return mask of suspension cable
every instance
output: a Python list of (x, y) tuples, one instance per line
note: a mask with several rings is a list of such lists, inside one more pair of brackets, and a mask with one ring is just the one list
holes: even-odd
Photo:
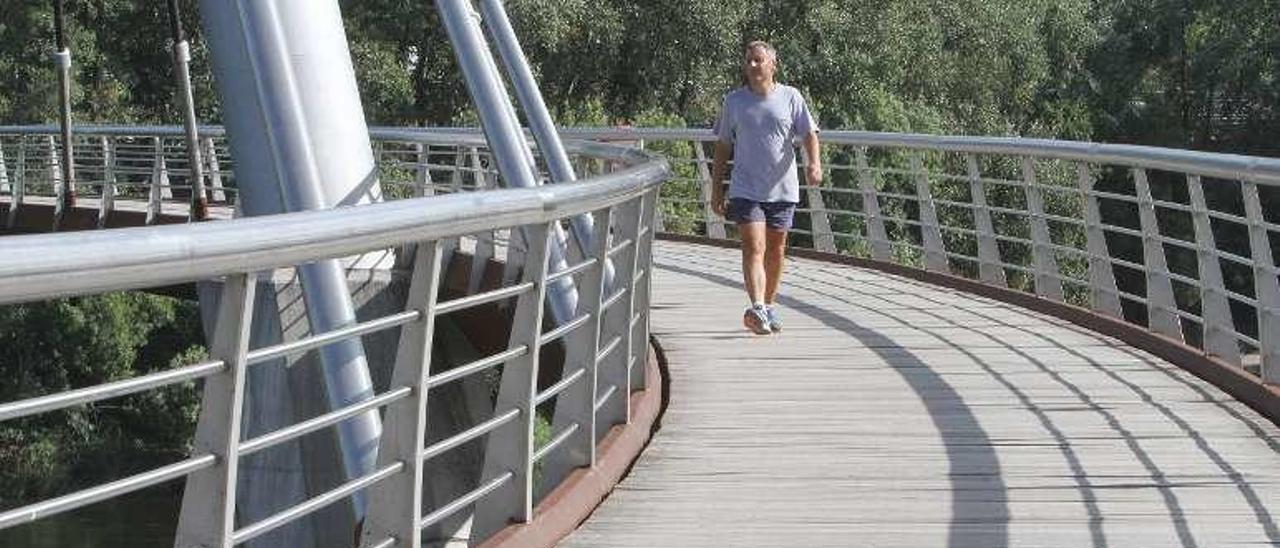
[(56, 230), (67, 210), (75, 207), (76, 198), (75, 191), (75, 177), (71, 122), (71, 96), (70, 81), (71, 55), (66, 43), (64, 0), (54, 0), (55, 46), (56, 50), (53, 55), (57, 71), (59, 83), (60, 119), (62, 146), (61, 156), (62, 186), (62, 199), (56, 208), (54, 226)]
[(179, 88), (182, 104), (187, 146), (191, 192), (189, 220), (202, 221), (209, 219), (208, 200), (205, 188), (203, 169), (190, 75), (190, 48), (183, 29), (177, 0), (168, 0), (167, 4), (172, 42), (172, 51), (175, 69), (175, 75)]

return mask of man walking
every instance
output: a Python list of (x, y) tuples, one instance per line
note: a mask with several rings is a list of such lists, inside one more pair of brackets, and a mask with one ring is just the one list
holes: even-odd
[[(717, 139), (712, 177), (712, 207), (716, 213), (737, 224), (742, 244), (742, 264), (745, 289), (750, 303), (743, 316), (744, 326), (759, 335), (781, 331), (782, 326), (775, 303), (781, 279), (787, 236), (800, 197), (794, 141), (800, 139), (808, 160), (806, 175), (809, 185), (821, 185), (822, 179), (817, 126), (801, 93), (796, 88), (776, 83), (777, 51), (768, 43), (756, 41), (745, 46), (743, 71), (746, 85), (727, 94), (716, 129)], [(734, 162), (726, 200), (724, 180), (731, 152)]]

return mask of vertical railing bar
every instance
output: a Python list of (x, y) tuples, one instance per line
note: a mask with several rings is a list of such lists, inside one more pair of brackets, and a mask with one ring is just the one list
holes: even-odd
[(949, 273), (949, 265), (941, 234), (940, 226), (931, 190), (930, 180), (925, 170), (922, 157), (920, 151), (913, 151), (910, 157), (911, 170), (914, 175), (917, 191), (917, 200), (919, 209), (923, 247), (925, 251), (925, 265), (928, 270), (945, 273)]
[(856, 147), (855, 151), (859, 183), (862, 193), (862, 197), (868, 240), (870, 240), (873, 258), (882, 261), (890, 261), (892, 257), (890, 244), (878, 203), (878, 195), (874, 175), (869, 166), (866, 147)]
[(987, 203), (985, 183), (981, 180), (981, 172), (978, 160), (973, 154), (966, 154), (965, 158), (969, 178), (975, 228), (978, 233), (977, 237), (979, 268), (979, 277), (983, 282), (1001, 287), (1007, 287), (1007, 281), (989, 208)]
[(586, 377), (558, 396), (552, 425), (554, 431), (560, 431), (572, 424), (580, 425), (575, 439), (562, 450), (551, 453), (543, 466), (543, 483), (539, 488), (539, 495), (544, 494), (557, 485), (575, 468), (596, 465), (596, 420), (594, 397), (598, 383), (598, 370), (595, 358), (600, 346), (601, 302), (606, 289), (605, 267), (608, 257), (609, 229), (612, 224), (612, 208), (606, 207), (596, 212), (592, 226), (592, 254), (596, 261), (582, 276), (577, 310), (579, 315), (586, 313), (591, 315), (588, 325), (574, 331), (565, 338), (565, 365), (562, 377), (566, 377), (578, 370), (585, 370)]
[(0, 193), (12, 192), (10, 178), (8, 172), (8, 167), (4, 150), (4, 145), (2, 140), (0, 140)]
[(372, 155), (374, 162), (374, 176), (380, 180), (386, 177), (386, 175), (380, 172), (380, 168), (385, 165), (385, 142), (379, 138), (371, 142)]
[(115, 138), (104, 136), (101, 142), (101, 148), (103, 152), (103, 178), (97, 223), (99, 228), (106, 227), (114, 207), (114, 202), (117, 189), (117, 177), (116, 170), (117, 164), (116, 143)]
[[(479, 290), (488, 262), (494, 255), (493, 231), (489, 230), (475, 234), (475, 246), (470, 269), (468, 283), (468, 294), (474, 294)], [(484, 167), (478, 149), (473, 147), (470, 151), (470, 163), (472, 170), (472, 181), (477, 192), (490, 188), (490, 175)]]
[(516, 229), (511, 229), (508, 233), (507, 243), (506, 247), (507, 251), (505, 265), (503, 270), (502, 285), (508, 285), (514, 283), (519, 276), (521, 265), (524, 264), (526, 251), (529, 247), (524, 232)]
[(664, 215), (662, 211), (661, 202), (661, 187), (660, 187), (654, 191), (654, 215), (652, 223), (652, 229), (657, 233), (665, 233)]
[(217, 147), (212, 137), (205, 137), (204, 141), (206, 149), (205, 157), (208, 163), (208, 175), (213, 202), (225, 203), (227, 200), (224, 188), (221, 169), (217, 152)]
[(1275, 270), (1276, 264), (1272, 253), (1269, 232), (1266, 226), (1257, 184), (1251, 181), (1242, 181), (1242, 190), (1249, 229), (1257, 309), (1260, 362), (1260, 376), (1265, 383), (1280, 384), (1280, 288)]
[(150, 225), (154, 223), (162, 211), (160, 203), (162, 199), (161, 190), (161, 180), (162, 176), (167, 178), (167, 172), (162, 170), (161, 163), (163, 161), (162, 138), (158, 136), (154, 138), (154, 148), (152, 160), (152, 173), (150, 179), (145, 224)]
[(362, 542), (367, 546), (389, 535), (407, 541), (401, 546), (420, 547), (421, 543), (418, 525), (422, 518), (424, 474), (424, 444), (427, 420), (428, 386), (435, 329), (435, 308), (441, 283), (442, 247), (438, 240), (418, 244), (414, 253), (412, 275), (406, 309), (422, 311), (419, 321), (402, 326), (391, 383), (392, 387), (413, 386), (413, 394), (388, 406), (385, 414), (376, 470), (399, 461), (405, 464), (398, 477), (375, 485), (370, 491), (369, 508), (362, 529)]
[(1242, 365), (1229, 303), (1226, 295), (1220, 262), (1216, 254), (1217, 247), (1200, 175), (1187, 174), (1187, 183), (1191, 204), (1197, 252), (1203, 333), (1203, 347), (1207, 355), (1214, 356), (1236, 366)]
[(711, 206), (713, 191), (710, 171), (708, 167), (708, 160), (704, 148), (704, 143), (693, 139), (692, 143), (699, 179), (699, 185), (702, 198), (702, 207), (707, 236), (712, 238), (723, 239), (727, 238), (724, 220), (718, 217)]
[[(837, 251), (821, 188), (806, 186), (806, 194), (809, 201), (811, 228), (813, 235), (812, 244), (819, 251), (833, 253)], [(801, 155), (804, 166), (807, 168), (811, 161), (806, 150), (801, 146)]]
[[(613, 426), (627, 423), (629, 419), (628, 360), (630, 355), (632, 303), (636, 260), (636, 245), (631, 245), (614, 257), (614, 266), (620, 274), (615, 280), (615, 284), (608, 288), (603, 302), (608, 303), (609, 297), (625, 291), (625, 306), (620, 303), (601, 312), (603, 322), (599, 339), (608, 341), (620, 336), (625, 351), (613, 351), (599, 366), (597, 392), (613, 387), (620, 391), (621, 397), (611, 399), (599, 412), (596, 418), (596, 438), (603, 437)], [(610, 245), (627, 240), (634, 242), (639, 229), (640, 214), (638, 201), (633, 201), (618, 205)]]
[(461, 192), (463, 183), (462, 176), (463, 169), (467, 161), (467, 157), (462, 148), (458, 146), (455, 150), (454, 164), (455, 168), (451, 176), (450, 184), (451, 188), (451, 193), (456, 193)]
[(1183, 340), (1183, 336), (1168, 269), (1163, 244), (1158, 238), (1160, 229), (1146, 170), (1141, 168), (1134, 168), (1132, 172), (1138, 199), (1139, 217), (1142, 233), (1147, 293), (1148, 323), (1150, 329), (1179, 341)]
[(514, 409), (520, 410), (521, 417), (489, 433), (481, 481), (487, 482), (507, 473), (513, 474), (513, 479), (496, 492), (477, 503), (472, 540), (483, 540), (511, 522), (528, 522), (532, 516), (533, 479), (532, 474), (533, 435), (536, 416), (533, 404), (536, 394), (544, 308), (546, 304), (549, 249), (554, 222), (523, 228), (530, 249), (526, 253), (522, 277), (525, 282), (534, 282), (536, 289), (520, 295), (512, 318), (509, 348), (529, 347), (529, 352), (507, 363), (503, 368), (498, 395), (495, 402), (495, 415)]
[(1057, 262), (1054, 250), (1048, 245), (1053, 241), (1045, 217), (1043, 197), (1038, 185), (1034, 158), (1026, 155), (1022, 160), (1022, 171), (1033, 244), (1034, 282), (1036, 292), (1039, 296), (1060, 302), (1065, 300)]
[(641, 372), (633, 377), (632, 390), (647, 390), (645, 369), (647, 365), (649, 341), (652, 281), (654, 276), (653, 249), (655, 234), (654, 225), (658, 206), (657, 196), (658, 190), (654, 189), (644, 194), (642, 205), (642, 219), (648, 222), (646, 231), (643, 224), (637, 249), (642, 254), (637, 267), (645, 269), (646, 274), (642, 280), (643, 285), (637, 288), (635, 292), (637, 303), (635, 307), (642, 316), (636, 327), (639, 331), (637, 339), (641, 346), (639, 360)]
[(212, 359), (223, 361), (228, 365), (223, 372), (206, 379), (192, 454), (212, 453), (218, 459), (215, 466), (188, 476), (177, 529), (175, 546), (204, 546), (212, 548), (230, 548), (235, 527), (235, 510), (239, 460), (238, 447), (241, 440), (241, 424), (246, 376), (248, 347), (251, 330), (257, 278), (255, 274), (240, 274), (226, 278), (220, 298), (210, 353)]
[(1094, 192), (1095, 179), (1088, 163), (1077, 163), (1077, 182), (1084, 215), (1088, 256), (1088, 269), (1090, 280), (1090, 304), (1093, 310), (1115, 318), (1123, 318), (1120, 300), (1103, 227), (1098, 199)]
[(621, 365), (624, 373), (618, 377), (624, 398), (623, 421), (627, 424), (631, 423), (630, 395), (633, 384), (632, 378), (635, 356), (643, 350), (644, 343), (635, 336), (636, 327), (632, 322), (635, 313), (636, 301), (636, 274), (641, 267), (640, 233), (644, 225), (644, 195), (631, 199), (631, 204), (625, 206), (628, 213), (622, 218), (627, 222), (622, 228), (624, 241), (628, 240), (634, 242), (625, 252), (626, 267), (619, 270), (625, 274), (625, 280), (615, 280), (614, 287), (622, 285), (626, 287), (626, 297), (625, 317), (619, 322), (620, 328), (625, 329), (624, 343), (626, 351), (622, 353)]
[(429, 147), (416, 142), (415, 147), (417, 166), (417, 170), (415, 174), (415, 190), (414, 197), (420, 197), (429, 196), (434, 194), (429, 166), (430, 158)]
[[(159, 182), (160, 196), (162, 200), (173, 200), (173, 188), (170, 170), (168, 166), (166, 145), (164, 137), (157, 137), (157, 155), (159, 162), (160, 181)], [(158, 213), (163, 213), (163, 204), (161, 204)]]
[[(593, 464), (600, 420), (595, 404), (600, 385), (600, 376), (598, 356), (607, 326), (602, 308), (604, 299), (609, 289), (607, 282), (602, 275), (595, 287), (595, 297), (590, 304), (593, 314), (593, 327), (590, 332), (591, 336), (586, 349), (589, 355), (583, 357), (590, 366), (589, 377), (591, 388), (587, 402), (582, 405), (589, 405), (591, 428), (588, 433), (593, 455)], [(600, 225), (596, 229), (598, 235), (595, 252), (599, 264), (603, 264), (608, 258), (608, 250), (611, 244), (610, 229), (615, 224), (616, 206), (603, 210), (603, 218), (599, 220)]]
[(25, 135), (20, 135), (18, 140), (17, 165), (14, 172), (13, 191), (9, 210), (7, 215), (6, 224), (6, 228), (13, 228), (16, 224), (18, 215), (22, 205), (24, 198), (26, 187), (27, 139)]

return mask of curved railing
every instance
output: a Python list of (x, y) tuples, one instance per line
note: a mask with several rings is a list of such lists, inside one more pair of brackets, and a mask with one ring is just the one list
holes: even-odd
[[(0, 530), (183, 477), (188, 481), (178, 531), (178, 545), (229, 546), (246, 542), (358, 492), (368, 492), (369, 508), (363, 526), (364, 546), (389, 546), (474, 505), (476, 540), (512, 522), (529, 521), (535, 492), (547, 492), (573, 468), (595, 465), (597, 444), (611, 426), (628, 422), (629, 394), (645, 387), (652, 224), (659, 186), (670, 173), (666, 161), (636, 150), (590, 143), (569, 143), (570, 153), (599, 168), (599, 174), (577, 183), (526, 189), (463, 193), (328, 210), (206, 223), (0, 238), (0, 256), (26, 259), (0, 261), (0, 304), (216, 279), (222, 286), (209, 361), (106, 384), (0, 404), (0, 422), (202, 379), (204, 394), (191, 458), (68, 495), (0, 512)], [(408, 302), (395, 313), (283, 344), (249, 349), (252, 304), (259, 272), (396, 247), (411, 276)], [(371, 399), (247, 440), (240, 433), (247, 371), (337, 341), (398, 328), (399, 344), (390, 388)], [(377, 469), (255, 523), (235, 522), (237, 462), (244, 457), (379, 408), (383, 411), (383, 433)], [(389, 193), (431, 194), (433, 176), (445, 175), (441, 189), (462, 189), (468, 179), (491, 180), (483, 139), (473, 135), (378, 129), (380, 165)], [(500, 302), (511, 302), (510, 343), (503, 351), (442, 372), (431, 371), (434, 323), (441, 316)], [(428, 446), (423, 443), (425, 401), (432, 389), (501, 368), (502, 374), (493, 418)], [(479, 487), (437, 508), (414, 508), (411, 501), (422, 500), (424, 470), (445, 453), (486, 435), (488, 446)], [(450, 249), (484, 246), (512, 267), (513, 279), (499, 288), (437, 303), (444, 275), (441, 264)], [(548, 249), (568, 218), (585, 213), (593, 217), (592, 245), (564, 270), (549, 270)], [(578, 303), (574, 318), (544, 329), (543, 312), (548, 285), (576, 279)], [(565, 352), (562, 380), (538, 392), (535, 380), (542, 348), (558, 343)], [(535, 408), (554, 402), (556, 412), (551, 439), (536, 445), (533, 430)], [(98, 128), (95, 137), (168, 139), (168, 130)], [(413, 157), (413, 170), (390, 158), (402, 152)], [(449, 162), (434, 163), (437, 150), (448, 150)], [(606, 282), (606, 264), (612, 265), (613, 283)], [(542, 486), (533, 472), (540, 465)]]
[[(1009, 138), (958, 137), (831, 131), (821, 135), (826, 182), (820, 187), (804, 186), (795, 245), (972, 279), (991, 286), (1031, 292), (1048, 301), (1071, 304), (1145, 327), (1155, 333), (1187, 345), (1269, 384), (1280, 384), (1280, 300), (1274, 256), (1280, 236), (1280, 160), (1149, 147)], [(667, 231), (721, 238), (732, 236), (734, 229), (707, 208), (713, 135), (707, 130), (568, 130), (568, 137), (631, 141), (669, 156), (677, 176), (663, 191), (661, 214)]]
[[(1185, 347), (1270, 391), (1270, 406), (1275, 410), (1280, 372), (1280, 297), (1274, 257), (1280, 229), (1280, 160), (1145, 147), (1021, 139), (929, 136), (830, 131), (822, 135), (826, 183), (820, 187), (805, 187), (792, 246), (904, 267), (1032, 297), (1040, 302), (1074, 307), (1154, 335), (1159, 344)], [(494, 188), (498, 177), (484, 148), (471, 130), (376, 130), (372, 131), (384, 194), (398, 198)], [(734, 237), (734, 227), (710, 212), (710, 149), (715, 137), (706, 130), (585, 128), (565, 130), (567, 138), (622, 142), (667, 156), (676, 177), (662, 189), (656, 208), (655, 231), (723, 239)], [(474, 223), (454, 228), (449, 234), (481, 234), (469, 240), (480, 260), (504, 250), (504, 237)], [(129, 136), (136, 139), (180, 137), (177, 128), (83, 128), (81, 139)], [(605, 172), (617, 167), (617, 155), (578, 155), (580, 172)], [(183, 247), (170, 247), (153, 260), (184, 269)], [(52, 135), (52, 128), (34, 131), (0, 128), (0, 146), (6, 134)], [(411, 201), (377, 207), (409, 216)], [(483, 206), (490, 193), (453, 197)], [(176, 146), (166, 165), (178, 165), (185, 154)], [(221, 237), (201, 238), (201, 246), (216, 246)], [(202, 133), (219, 143), (216, 127)], [(587, 205), (556, 213), (562, 218)], [(43, 278), (42, 283), (75, 283)]]
[[(997, 287), (1021, 290), (1143, 326), (1272, 383), (1280, 382), (1280, 298), (1274, 261), (1280, 206), (1280, 160), (1149, 147), (1009, 138), (959, 137), (833, 131), (822, 134), (827, 183), (821, 188), (804, 187), (795, 245), (958, 275)], [(157, 220), (187, 189), (185, 142), (180, 128), (88, 127), (78, 129), (77, 172), (85, 174), (78, 194), (101, 208), (100, 220), (109, 217), (115, 196), (133, 196)], [(734, 229), (709, 210), (710, 145), (716, 138), (706, 130), (577, 128), (563, 131), (570, 138), (628, 142), (666, 154), (678, 176), (663, 194), (660, 210), (668, 232), (724, 238)], [(372, 130), (385, 195), (407, 197), (496, 187), (497, 175), (483, 148), (417, 139), (421, 130)], [(0, 205), (11, 201), (6, 221), (12, 223), (25, 196), (41, 195), (53, 202), (57, 183), (55, 127), (0, 127), (0, 186)], [(235, 195), (221, 127), (201, 130), (215, 203), (228, 203)], [(434, 135), (474, 135), (474, 129), (433, 130)], [(579, 169), (602, 169), (598, 163), (580, 163)]]
[[(155, 224), (166, 216), (188, 217), (192, 189), (185, 131), (180, 127), (97, 126), (76, 128), (74, 135), (75, 189), (78, 208), (95, 211), (98, 227), (105, 226), (111, 214), (126, 210), (144, 214), (144, 224)], [(6, 213), (0, 220), (0, 227), (14, 228), (24, 210), (35, 207), (55, 207), (65, 190), (58, 128), (53, 126), (0, 126), (0, 199), (6, 206)], [(234, 177), (222, 127), (201, 128), (200, 145), (209, 201), (215, 206), (225, 209), (221, 216), (228, 216), (235, 199)]]
[[(827, 183), (821, 188), (804, 187), (795, 245), (968, 277), (993, 286), (1021, 290), (1127, 321), (1189, 345), (1268, 382), (1280, 383), (1280, 298), (1274, 261), (1280, 206), (1280, 160), (1149, 147), (1009, 138), (959, 137), (833, 131), (822, 134)], [(77, 173), (84, 174), (77, 193), (106, 220), (118, 201), (144, 204), (149, 220), (159, 219), (169, 208), (185, 216), (183, 193), (188, 191), (184, 133), (177, 127), (87, 127), (77, 129)], [(669, 156), (678, 176), (664, 193), (659, 210), (669, 232), (724, 238), (734, 229), (709, 210), (710, 145), (716, 138), (706, 130), (580, 128), (564, 130), (565, 136), (588, 140), (624, 141)], [(421, 138), (422, 130), (373, 129), (372, 135), (385, 195), (407, 197), (496, 187), (497, 174), (483, 147)], [(5, 221), (12, 223), (25, 200), (37, 195), (54, 202), (58, 176), (55, 127), (0, 126), (0, 203), (11, 203)], [(201, 129), (214, 203), (229, 204), (234, 198), (234, 184), (221, 127)], [(475, 136), (474, 130), (448, 128), (431, 134)], [(600, 171), (599, 161), (585, 161), (578, 168)]]

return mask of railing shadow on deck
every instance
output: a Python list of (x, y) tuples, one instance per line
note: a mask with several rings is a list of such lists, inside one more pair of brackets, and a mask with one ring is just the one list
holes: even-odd
[[(1007, 546), (1009, 542), (1007, 524), (1009, 519), (1008, 492), (992, 442), (960, 394), (920, 358), (888, 336), (861, 325), (839, 313), (796, 296), (780, 295), (777, 301), (793, 312), (807, 316), (858, 342), (882, 357), (915, 393), (934, 424), (948, 455), (952, 515), (948, 530), (948, 547)], [(793, 267), (787, 275), (788, 284), (799, 292), (816, 292), (831, 300), (872, 313), (899, 326), (931, 334), (947, 348), (967, 357), (977, 368), (1007, 390), (1056, 442), (1086, 509), (1092, 546), (1108, 546), (1097, 491), (1069, 438), (1024, 390), (985, 362), (975, 351), (925, 327), (915, 326), (875, 307), (877, 302), (942, 322), (937, 327), (952, 328), (985, 338), (995, 347), (1016, 355), (1072, 395), (1087, 411), (1098, 414), (1144, 469), (1160, 497), (1182, 548), (1200, 547), (1175, 490), (1179, 485), (1170, 481), (1137, 436), (1125, 426), (1124, 421), (1043, 360), (976, 327), (954, 321), (934, 310), (955, 305), (931, 299), (927, 292), (914, 293), (912, 297), (932, 302), (939, 307), (912, 306), (876, 296), (890, 288), (862, 279), (852, 283), (846, 276), (820, 276)], [(1090, 356), (1042, 334), (975, 308), (966, 310), (993, 325), (1008, 328), (1035, 338), (1041, 344), (1082, 360), (1090, 368), (1130, 391), (1144, 404), (1156, 410), (1179, 429), (1220, 470), (1223, 481), (1233, 485), (1268, 538), (1280, 538), (1274, 517), (1255, 490), (1222, 455), (1211, 447), (1203, 434), (1169, 407), (1156, 401), (1149, 393)], [(741, 288), (741, 280), (722, 273), (724, 264), (712, 264), (695, 255), (666, 253), (656, 266), (661, 270), (691, 276), (726, 287)], [(1217, 400), (1214, 405), (1245, 425), (1279, 455), (1280, 445), (1255, 423)], [(1203, 389), (1163, 368), (1152, 368), (1209, 398)], [(990, 497), (973, 498), (969, 494), (974, 488), (992, 492)], [(1147, 363), (1148, 358), (1126, 350), (1130, 355)], [(1091, 337), (1099, 337), (1096, 333), (1080, 330)]]

